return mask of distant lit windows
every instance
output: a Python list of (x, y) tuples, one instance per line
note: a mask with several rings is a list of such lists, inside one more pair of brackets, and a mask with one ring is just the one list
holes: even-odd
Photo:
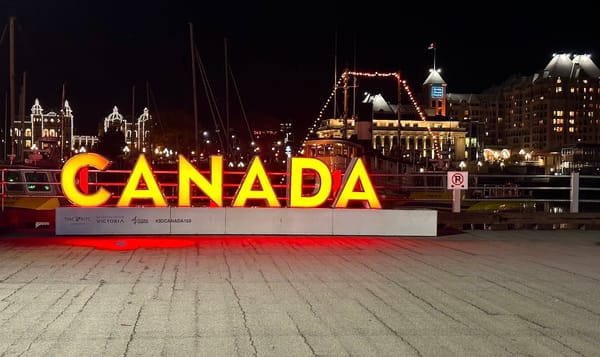
[(561, 86), (557, 86), (555, 90), (557, 92), (555, 93), (559, 93), (562, 92), (562, 88)]

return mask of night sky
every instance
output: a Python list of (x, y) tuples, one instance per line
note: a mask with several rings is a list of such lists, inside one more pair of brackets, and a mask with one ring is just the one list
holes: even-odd
[[(427, 49), (431, 41), (437, 44), (437, 65), (448, 85), (448, 92), (475, 93), (503, 81), (513, 74), (529, 75), (544, 68), (554, 52), (589, 53), (599, 64), (600, 46), (592, 20), (582, 9), (570, 14), (547, 8), (523, 13), (517, 5), (504, 2), (500, 8), (490, 2), (476, 8), (462, 8), (454, 3), (448, 8), (432, 5), (366, 2), (359, 6), (284, 1), (273, 4), (249, 1), (240, 2), (187, 0), (198, 5), (186, 5), (181, 1), (158, 1), (134, 2), (120, 1), (3, 1), (0, 7), (0, 27), (5, 30), (10, 16), (16, 16), (16, 74), (20, 81), (22, 72), (27, 72), (27, 114), (36, 97), (47, 110), (59, 110), (63, 85), (76, 118), (76, 134), (96, 134), (97, 124), (117, 106), (125, 116), (131, 115), (133, 105), (137, 117), (148, 101), (152, 113), (158, 112), (162, 118), (193, 118), (192, 85), (189, 24), (193, 23), (195, 43), (205, 67), (211, 88), (225, 119), (225, 52), (235, 81), (229, 84), (229, 102), (231, 125), (246, 129), (241, 123), (240, 103), (234, 91), (234, 84), (238, 87), (242, 104), (252, 129), (272, 128), (282, 121), (291, 121), (297, 133), (304, 133), (317, 116), (333, 87), (336, 59), (338, 75), (345, 67), (365, 71), (400, 71), (415, 91), (419, 90), (433, 62), (433, 51)], [(200, 127), (211, 129), (213, 121), (207, 106), (207, 94), (198, 73), (197, 81)], [(8, 73), (8, 33), (0, 43), (0, 86), (4, 97), (9, 90)], [(163, 126), (176, 125), (177, 120), (168, 120)]]

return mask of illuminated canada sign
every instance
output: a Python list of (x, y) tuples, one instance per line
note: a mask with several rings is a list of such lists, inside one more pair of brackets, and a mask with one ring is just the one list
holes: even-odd
[[(289, 207), (318, 207), (324, 204), (331, 194), (333, 187), (333, 177), (325, 163), (315, 158), (292, 157), (288, 177), (289, 187), (287, 197)], [(63, 166), (61, 177), (62, 189), (66, 198), (76, 206), (85, 207), (98, 207), (107, 203), (111, 197), (111, 193), (103, 187), (99, 187), (94, 193), (84, 193), (78, 181), (80, 170), (90, 167), (100, 170), (106, 170), (111, 163), (108, 159), (96, 153), (82, 153), (72, 157)], [(210, 180), (201, 174), (185, 157), (180, 155), (178, 162), (178, 207), (191, 207), (191, 188), (193, 184), (200, 190), (218, 207), (223, 207), (223, 156), (210, 156)], [(151, 200), (155, 207), (168, 207), (166, 199), (145, 156), (141, 154), (134, 165), (116, 205), (118, 207), (128, 207), (136, 200)], [(365, 203), (368, 208), (382, 208), (361, 158), (354, 158), (345, 173), (332, 202), (332, 208), (347, 208), (350, 201), (360, 201)], [(248, 200), (264, 200), (268, 207), (282, 207), (270, 182), (267, 174), (259, 158), (254, 156), (230, 204), (234, 207), (244, 207)], [(302, 189), (305, 171), (313, 171), (318, 177), (318, 184), (310, 195), (305, 194)]]

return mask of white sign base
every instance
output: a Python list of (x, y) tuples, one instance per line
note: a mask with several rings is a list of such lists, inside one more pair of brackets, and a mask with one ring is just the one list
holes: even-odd
[(368, 209), (293, 208), (211, 208), (207, 207), (189, 208), (168, 207), (164, 208), (104, 208), (58, 207), (56, 211), (56, 235), (242, 235), (296, 235), (385, 236), (437, 236), (437, 210), (390, 210)]

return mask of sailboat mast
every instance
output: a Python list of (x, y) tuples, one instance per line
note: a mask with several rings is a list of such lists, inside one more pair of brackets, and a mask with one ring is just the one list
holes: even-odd
[(402, 135), (402, 120), (401, 113), (402, 109), (401, 94), (402, 80), (401, 73), (399, 70), (397, 73), (397, 144), (398, 166), (398, 173), (401, 173), (401, 168), (403, 159), (402, 156), (402, 143), (401, 139)]
[(25, 161), (25, 110), (26, 90), (26, 86), (27, 72), (23, 72), (21, 89), (20, 104), (20, 136), (19, 134), (20, 142), (20, 150), (19, 155), (20, 161)]
[(5, 105), (4, 126), (4, 140), (3, 155), (3, 159), (5, 162), (7, 157), (7, 153), (8, 123), (9, 118), (8, 111), (8, 93), (5, 93)]
[(66, 87), (66, 83), (63, 82), (62, 88), (61, 101), (61, 134), (60, 149), (61, 155), (60, 159), (62, 164), (62, 161), (65, 157), (64, 146), (65, 148), (65, 137), (64, 133), (65, 129), (64, 127), (65, 113)]
[[(226, 134), (229, 139), (230, 136), (230, 125), (229, 90), (228, 57), (228, 51), (227, 38), (224, 38), (224, 63), (225, 85), (225, 99), (226, 121)], [(230, 144), (232, 145), (228, 145), (226, 153), (229, 156), (231, 156), (232, 147), (233, 143)]]
[[(137, 127), (136, 144), (134, 148), (133, 138), (131, 144), (131, 150), (133, 150), (137, 149), (138, 152), (141, 152), (140, 145), (141, 145), (140, 134), (141, 127), (140, 122), (140, 120), (137, 120)], [(135, 110), (135, 85), (132, 85), (132, 102), (131, 111), (132, 121), (132, 125), (136, 123)]]
[(189, 25), (190, 41), (191, 61), (192, 71), (193, 93), (194, 122), (195, 124), (195, 154), (198, 160), (200, 156), (199, 143), (198, 134), (199, 136), (198, 120), (197, 95), (196, 79), (195, 60), (195, 51), (193, 29), (193, 25), (190, 21)]
[(333, 118), (336, 119), (337, 117), (337, 63), (338, 61), (337, 56), (338, 38), (338, 34), (337, 25), (335, 30), (334, 45), (334, 79), (333, 84), (334, 88), (333, 105)]
[[(140, 149), (143, 153), (145, 148), (146, 142), (146, 136), (145, 123), (149, 118), (149, 114), (145, 117), (144, 118), (142, 122), (141, 137), (141, 145), (139, 149)], [(150, 82), (146, 81), (146, 107), (148, 111), (144, 114), (149, 113), (150, 107), (149, 90), (149, 83)]]
[(11, 132), (10, 136), (11, 140), (11, 152), (10, 156), (11, 164), (15, 157), (15, 114), (15, 74), (14, 51), (14, 26), (15, 18), (10, 16), (9, 23), (9, 70), (10, 92), (10, 128)]
[[(352, 114), (352, 118), (356, 119), (356, 100), (357, 76), (353, 74), (352, 94), (353, 98), (352, 107), (353, 112)], [(357, 70), (357, 47), (356, 32), (354, 32), (354, 38), (353, 65), (353, 70), (356, 74)], [(356, 131), (356, 120), (355, 122), (355, 133)]]

